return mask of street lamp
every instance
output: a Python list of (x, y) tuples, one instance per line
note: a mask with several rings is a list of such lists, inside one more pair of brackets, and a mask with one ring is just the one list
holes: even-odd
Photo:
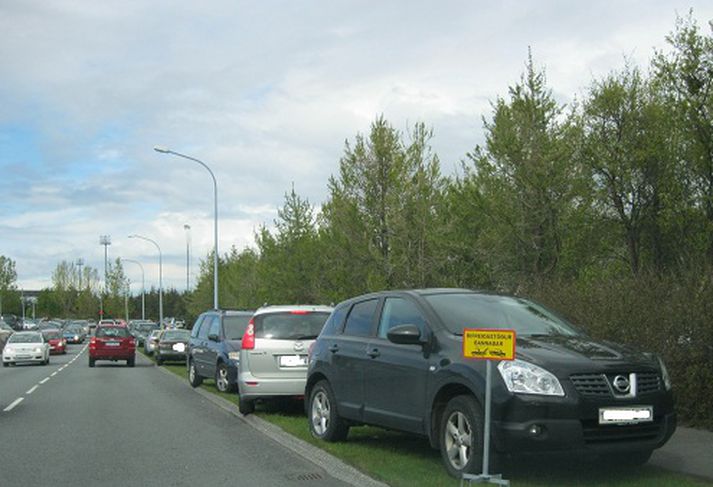
[(143, 265), (137, 260), (121, 258), (121, 261), (133, 263), (139, 266), (141, 270), (142, 276), (142, 320), (145, 320), (145, 275)]
[(189, 224), (184, 224), (183, 228), (186, 232), (186, 293), (190, 292), (189, 291), (190, 285), (190, 232), (191, 228)]
[(202, 161), (196, 158), (180, 153), (176, 152), (164, 147), (159, 146), (155, 146), (154, 150), (160, 153), (173, 155), (193, 161), (203, 166), (210, 174), (212, 178), (214, 186), (214, 309), (219, 309), (218, 298), (218, 226), (217, 181), (211, 169)]
[(159, 253), (159, 326), (163, 326), (163, 303), (162, 294), (163, 296), (162, 287), (162, 253), (160, 247), (156, 241), (147, 237), (135, 234), (133, 234), (128, 236), (128, 238), (136, 238), (144, 240), (150, 242), (155, 245)]
[(104, 303), (103, 298), (107, 291), (107, 274), (108, 246), (111, 245), (111, 239), (110, 235), (101, 235), (99, 240), (101, 245), (105, 247), (104, 255), (105, 253), (104, 266), (104, 289), (103, 293), (100, 297), (100, 315), (102, 319), (105, 318), (104, 313)]

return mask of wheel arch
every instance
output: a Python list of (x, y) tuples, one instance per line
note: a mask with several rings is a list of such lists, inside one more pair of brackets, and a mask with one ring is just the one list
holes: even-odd
[(431, 413), (429, 417), (428, 436), (431, 447), (435, 449), (439, 449), (439, 429), (443, 413), (449, 401), (454, 397), (462, 395), (472, 396), (478, 404), (482, 406), (481, 398), (470, 386), (462, 382), (451, 382), (441, 386), (434, 396), (431, 405)]

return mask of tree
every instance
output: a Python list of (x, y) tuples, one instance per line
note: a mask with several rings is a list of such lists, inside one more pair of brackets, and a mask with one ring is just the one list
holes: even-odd
[[(674, 193), (675, 176), (673, 169), (671, 134), (667, 106), (637, 69), (627, 68), (620, 72), (612, 74), (594, 84), (585, 103), (583, 116), (584, 138), (582, 160), (591, 173), (592, 182), (596, 191), (599, 210), (602, 217), (616, 222), (615, 232), (620, 228), (631, 272), (638, 274), (642, 266), (643, 253), (648, 250), (656, 269), (660, 271), (664, 267), (663, 217)], [(651, 237), (649, 249), (642, 248), (647, 231)]]
[(0, 254), (0, 317), (3, 313), (2, 306), (3, 296), (8, 294), (8, 292), (14, 290), (17, 277), (16, 267), (15, 262), (11, 259)]
[(563, 253), (564, 223), (580, 194), (581, 177), (573, 163), (575, 148), (571, 142), (575, 128), (547, 87), (544, 72), (536, 71), (530, 56), (520, 82), (509, 88), (509, 99), (498, 98), (493, 107), (493, 115), (490, 121), (484, 120), (486, 135), (485, 147), (478, 146), (468, 156), (464, 179), (453, 189), (472, 198), (473, 212), (471, 218), (485, 220), (477, 235), (482, 258), (487, 259), (487, 266), (497, 280), (511, 282), (530, 277), (539, 278), (553, 274), (557, 269)]
[(659, 52), (654, 56), (653, 65), (657, 79), (671, 101), (671, 105), (674, 109), (669, 115), (673, 115), (679, 126), (682, 151), (682, 161), (689, 173), (691, 190), (695, 200), (695, 204), (703, 210), (707, 227), (703, 231), (707, 239), (706, 251), (709, 263), (713, 263), (713, 22), (709, 23), (709, 35), (702, 33), (690, 12), (687, 18), (678, 18), (673, 32), (666, 39), (672, 49), (670, 53)]

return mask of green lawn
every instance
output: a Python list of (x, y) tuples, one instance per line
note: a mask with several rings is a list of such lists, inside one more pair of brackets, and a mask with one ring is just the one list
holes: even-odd
[[(340, 443), (327, 443), (311, 437), (300, 403), (283, 404), (281, 409), (258, 405), (256, 415), (280, 427), (285, 431), (336, 456), (366, 473), (395, 487), (419, 487), (456, 486), (460, 482), (448, 476), (441, 464), (439, 452), (430, 449), (427, 439), (373, 427), (357, 427), (351, 429), (347, 441)], [(549, 456), (508, 464), (507, 477), (513, 486), (534, 487), (557, 486), (616, 487), (680, 487), (709, 486), (713, 484), (649, 466), (627, 469), (615, 469), (599, 464), (588, 464), (570, 459)], [(206, 380), (201, 387), (206, 390), (237, 404), (238, 398), (236, 394), (222, 394), (217, 391), (212, 380)], [(185, 365), (168, 365), (164, 368), (183, 378), (187, 377)]]

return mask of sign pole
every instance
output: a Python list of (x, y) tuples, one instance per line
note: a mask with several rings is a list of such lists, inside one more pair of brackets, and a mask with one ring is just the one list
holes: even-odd
[(490, 430), (491, 428), (491, 390), (492, 386), (491, 371), (492, 367), (491, 360), (486, 360), (486, 379), (485, 402), (484, 434), (483, 461), (483, 477), (489, 477)]

